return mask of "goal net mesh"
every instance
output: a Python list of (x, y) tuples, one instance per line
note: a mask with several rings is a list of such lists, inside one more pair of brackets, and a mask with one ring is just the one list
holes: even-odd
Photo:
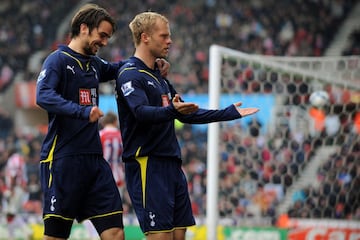
[[(215, 45), (210, 48), (210, 69), (209, 90), (210, 108), (232, 103), (241, 100), (244, 107), (257, 107), (261, 110), (257, 114), (234, 121), (210, 125), (208, 129), (208, 157), (207, 218), (209, 227), (216, 223), (214, 219), (228, 219), (233, 224), (243, 224), (247, 220), (252, 227), (256, 223), (250, 219), (268, 219), (273, 223), (281, 213), (294, 218), (319, 218), (352, 219), (359, 217), (360, 207), (359, 203), (360, 179), (359, 175), (360, 153), (360, 56), (342, 57), (275, 57), (247, 54)], [(326, 91), (331, 99), (325, 107), (312, 106), (309, 102), (310, 93), (320, 90)]]

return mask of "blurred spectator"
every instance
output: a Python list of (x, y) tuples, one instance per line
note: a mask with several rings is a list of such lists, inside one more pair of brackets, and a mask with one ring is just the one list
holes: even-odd
[(0, 140), (6, 139), (9, 135), (10, 134), (13, 127), (13, 123), (12, 118), (10, 115), (10, 114), (0, 107)]
[(360, 27), (358, 27), (351, 33), (348, 39), (347, 45), (345, 49), (344, 49), (342, 53), (344, 56), (355, 55), (360, 55)]
[(0, 92), (4, 91), (9, 84), (11, 84), (12, 79), (13, 81), (14, 73), (12, 69), (9, 65), (5, 64), (1, 67), (0, 72)]
[(309, 110), (309, 121), (310, 119), (309, 125), (310, 129), (309, 130), (312, 137), (318, 137), (321, 135), (325, 128), (325, 121), (326, 115), (324, 109), (320, 108), (312, 107)]
[(21, 217), (16, 210), (12, 209), (12, 210), (7, 211), (6, 216), (7, 226), (5, 235), (7, 235), (8, 236), (3, 236), (1, 237), (6, 237), (6, 239), (11, 240), (20, 239), (29, 240), (33, 238), (31, 238), (32, 232), (32, 230), (27, 222)]
[(259, 136), (262, 124), (260, 122), (256, 117), (252, 117), (250, 121), (248, 122), (249, 132), (250, 130), (250, 135), (253, 137), (257, 137)]
[(332, 112), (327, 111), (326, 116), (324, 121), (324, 125), (326, 136), (331, 137), (332, 137), (336, 136), (339, 132), (341, 125), (339, 115), (336, 114)]
[(42, 214), (42, 195), (41, 188), (38, 175), (33, 173), (29, 175), (29, 180), (27, 186), (28, 197), (27, 201), (24, 202), (23, 207), (24, 211), (28, 213)]
[(26, 188), (27, 180), (26, 171), (25, 167), (26, 167), (24, 158), (20, 152), (15, 149), (11, 149), (9, 155), (9, 157), (6, 163), (5, 170), (5, 180), (6, 190), (4, 194), (5, 199), (4, 204), (4, 209), (7, 211), (12, 210), (10, 211), (22, 212), (22, 207), (25, 201), (26, 197)]
[(124, 173), (124, 167), (122, 163), (122, 159), (123, 145), (122, 138), (120, 130), (118, 126), (118, 119), (116, 114), (112, 112), (107, 112), (104, 117), (100, 121), (101, 129), (99, 133), (103, 150), (103, 154), (104, 158), (110, 165), (114, 178), (119, 189), (122, 189), (124, 186), (124, 182), (125, 178)]
[(360, 111), (358, 111), (354, 114), (353, 123), (354, 121), (353, 128), (353, 132), (356, 134), (360, 135)]

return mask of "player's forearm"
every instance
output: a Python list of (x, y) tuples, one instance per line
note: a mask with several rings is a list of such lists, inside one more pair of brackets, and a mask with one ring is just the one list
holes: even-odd
[(148, 106), (144, 105), (136, 108), (135, 113), (136, 118), (139, 122), (158, 123), (169, 121), (171, 121), (178, 117), (179, 115), (172, 105), (170, 105), (167, 107), (162, 107)]
[(36, 103), (42, 108), (48, 112), (53, 114), (73, 117), (79, 119), (88, 119), (90, 114), (91, 108), (93, 106), (81, 106), (71, 101), (65, 99), (58, 94), (53, 90), (40, 87), (37, 91), (36, 98)]
[(234, 120), (240, 118), (241, 118), (241, 116), (233, 105), (230, 105), (230, 106), (224, 109), (218, 110), (214, 110), (200, 109), (196, 112), (192, 114), (186, 115), (182, 115), (182, 116), (178, 118), (181, 122), (193, 124), (204, 124), (214, 122), (227, 121)]

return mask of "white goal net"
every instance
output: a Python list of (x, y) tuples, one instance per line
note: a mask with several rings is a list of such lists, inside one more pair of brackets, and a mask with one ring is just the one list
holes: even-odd
[[(291, 217), (312, 218), (348, 218), (360, 210), (358, 197), (359, 191), (359, 178), (356, 167), (359, 163), (360, 103), (360, 56), (340, 57), (278, 57), (247, 54), (213, 44), (210, 49), (209, 108), (214, 109), (239, 101), (243, 102), (243, 107), (257, 107), (261, 110), (252, 117), (244, 118), (234, 122), (218, 123), (209, 123), (208, 134), (207, 167), (207, 232), (208, 239), (216, 235), (216, 229), (221, 219), (230, 219), (230, 223), (244, 225), (249, 218), (276, 220), (279, 215), (285, 213)], [(320, 90), (326, 91), (331, 99), (325, 107), (310, 106), (309, 99), (311, 93)]]

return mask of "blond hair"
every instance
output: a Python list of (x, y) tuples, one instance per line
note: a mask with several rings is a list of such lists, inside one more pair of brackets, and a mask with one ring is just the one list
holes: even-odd
[(154, 12), (143, 12), (141, 13), (136, 15), (132, 21), (130, 22), (129, 27), (132, 33), (132, 36), (135, 47), (139, 45), (141, 40), (141, 34), (144, 33), (151, 34), (154, 29), (156, 25), (156, 19), (160, 19), (166, 23), (169, 23), (168, 19), (164, 16), (158, 13)]

